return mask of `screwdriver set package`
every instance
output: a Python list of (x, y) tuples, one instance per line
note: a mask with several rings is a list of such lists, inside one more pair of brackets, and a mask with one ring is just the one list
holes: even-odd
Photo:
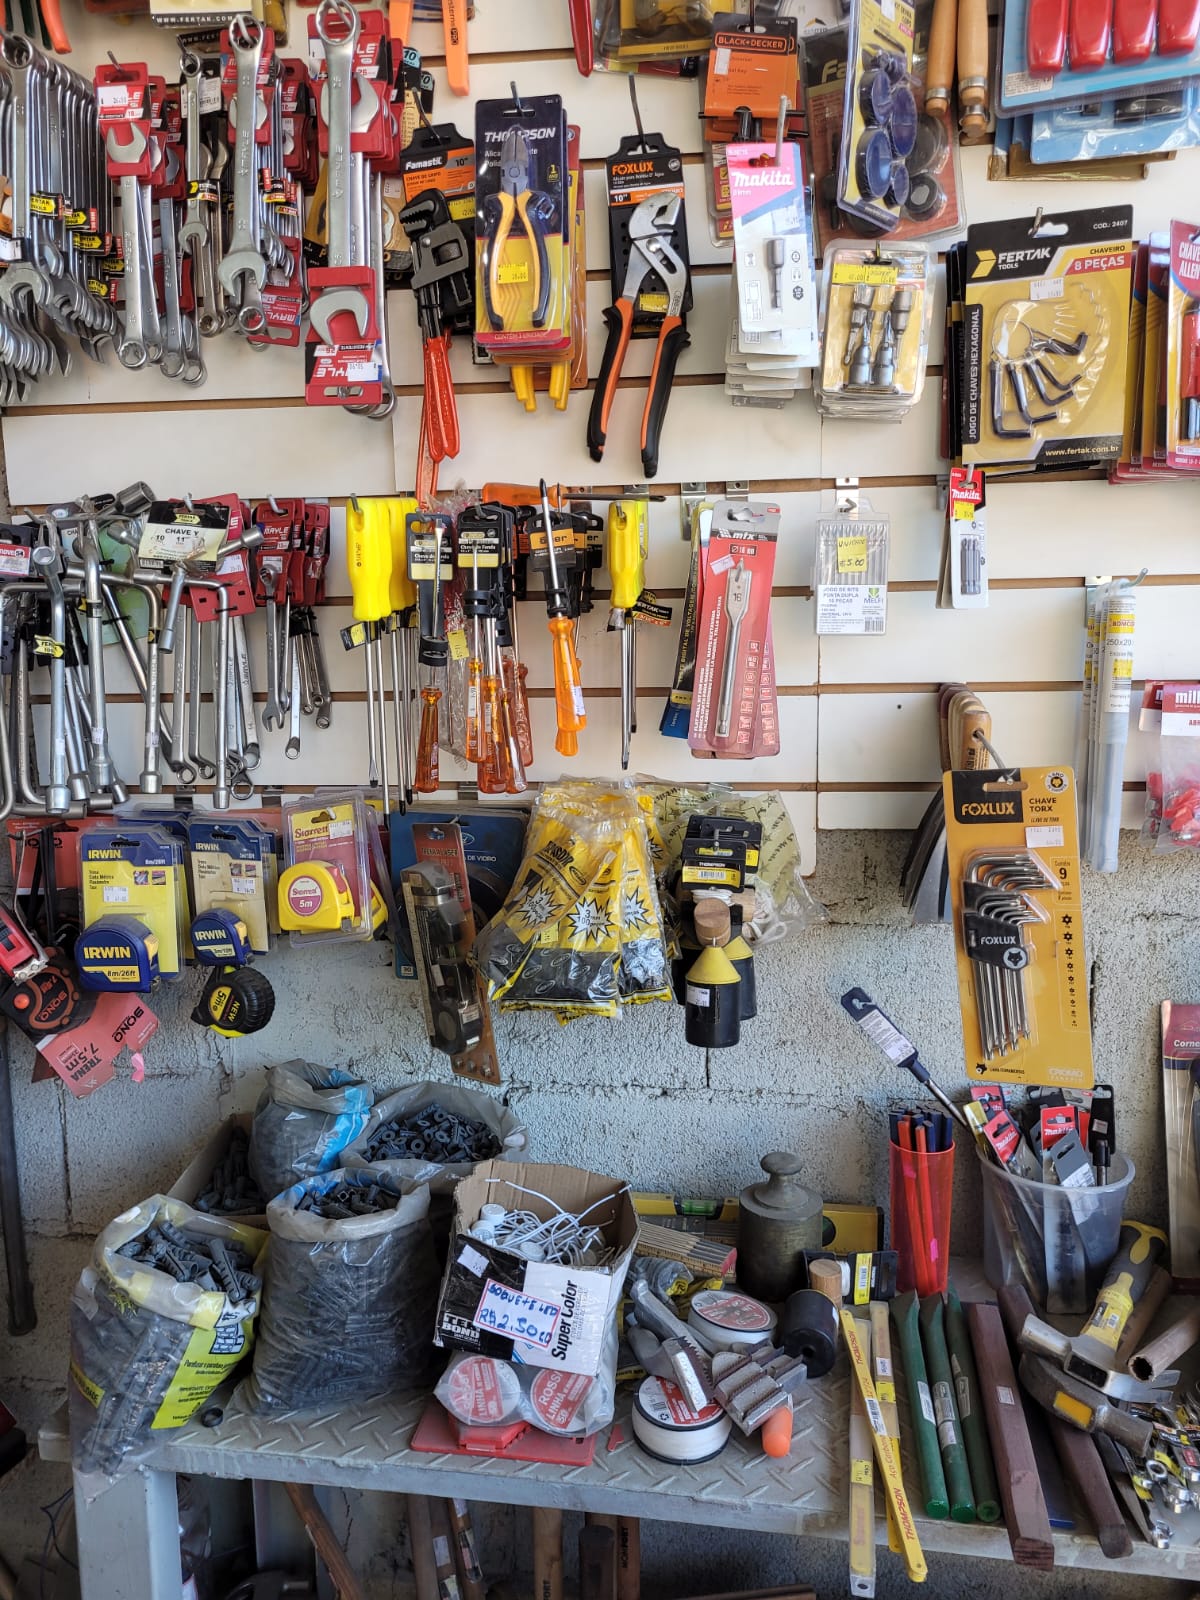
[(1087, 962), (1085, 957), (1074, 773), (1067, 767), (947, 772), (943, 781), (947, 823), (947, 867), (951, 889), (966, 1067), (968, 1080), (1088, 1089), (1093, 1085)]
[(998, 77), (998, 109), (1003, 117), (1045, 105), (1085, 106), (1126, 91), (1142, 95), (1158, 87), (1169, 91), (1200, 75), (1200, 11), (1192, 0), (1163, 0), (1155, 7), (1124, 0), (1121, 5), (1067, 6), (1040, 0), (1008, 0), (1004, 8)]
[(732, 760), (778, 754), (780, 746), (770, 608), (776, 549), (781, 507), (763, 501), (717, 501), (706, 546), (701, 547), (699, 580), (700, 594), (694, 691), (688, 739), (692, 749)]
[(911, 182), (907, 162), (917, 145), (919, 116), (912, 80), (915, 10), (904, 0), (857, 0), (850, 12), (843, 118), (838, 175), (838, 206), (886, 233), (894, 227), (909, 196)]
[(816, 391), (818, 408), (825, 415), (900, 422), (920, 399), (924, 386), (932, 305), (932, 261), (926, 248), (918, 243), (884, 247), (837, 240), (826, 249), (822, 283), (822, 347)]
[(703, 102), (706, 138), (717, 142), (747, 136), (747, 120), (775, 128), (782, 101), (790, 108), (800, 103), (799, 80), (798, 31), (795, 19), (777, 16), (768, 20), (765, 15), (723, 25), (714, 31), (709, 55)]
[(521, 96), (503, 100), (481, 100), (476, 106), (476, 338), (482, 349), (527, 357), (530, 362), (552, 358), (569, 350), (571, 340), (567, 126), (560, 95)]
[(967, 236), (961, 384), (962, 462), (1001, 470), (1046, 472), (1110, 463), (1119, 458), (1123, 434), (1133, 252), (1131, 206), (1118, 206), (971, 226)]
[(849, 485), (838, 490), (835, 513), (817, 521), (814, 570), (815, 626), (817, 634), (881, 635), (886, 631), (888, 570), (890, 555), (890, 518), (874, 513), (867, 498)]

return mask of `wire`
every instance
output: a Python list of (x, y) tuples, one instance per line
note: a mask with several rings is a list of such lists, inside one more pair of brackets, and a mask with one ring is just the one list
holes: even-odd
[(72, 1488), (65, 1491), (55, 1500), (38, 1508), (48, 1518), (48, 1526), (39, 1564), (38, 1594), (40, 1600), (46, 1600), (45, 1583), (49, 1554), (52, 1544), (57, 1555), (62, 1562), (73, 1570), (78, 1570), (77, 1564), (63, 1550), (58, 1541), (57, 1519), (68, 1500), (73, 1499), (74, 1490)]

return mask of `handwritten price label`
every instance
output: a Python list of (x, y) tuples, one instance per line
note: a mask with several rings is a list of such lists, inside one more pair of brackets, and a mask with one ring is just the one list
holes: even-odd
[(561, 1313), (561, 1307), (488, 1278), (480, 1303), (472, 1320), (475, 1327), (546, 1349), (550, 1348)]

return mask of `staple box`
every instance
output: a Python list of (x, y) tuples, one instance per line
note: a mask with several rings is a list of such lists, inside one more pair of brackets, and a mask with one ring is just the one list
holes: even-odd
[[(491, 1161), (481, 1164), (456, 1188), (454, 1232), (439, 1299), (434, 1343), (447, 1348), (476, 1352), (523, 1364), (596, 1377), (601, 1369), (606, 1333), (615, 1316), (638, 1235), (638, 1222), (628, 1187), (617, 1180), (571, 1167)], [(528, 1212), (548, 1221), (558, 1208), (576, 1215), (593, 1207), (585, 1221), (599, 1227), (612, 1257), (601, 1266), (578, 1268), (530, 1261), (516, 1253), (470, 1236), (469, 1229), (489, 1202)]]

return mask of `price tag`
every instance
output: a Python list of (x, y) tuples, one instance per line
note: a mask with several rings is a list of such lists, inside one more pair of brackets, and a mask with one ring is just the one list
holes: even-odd
[(867, 568), (867, 538), (865, 534), (839, 534), (837, 538), (837, 568), (840, 573), (865, 573)]
[(476, 1327), (545, 1349), (550, 1348), (561, 1313), (560, 1306), (489, 1279), (472, 1321)]

